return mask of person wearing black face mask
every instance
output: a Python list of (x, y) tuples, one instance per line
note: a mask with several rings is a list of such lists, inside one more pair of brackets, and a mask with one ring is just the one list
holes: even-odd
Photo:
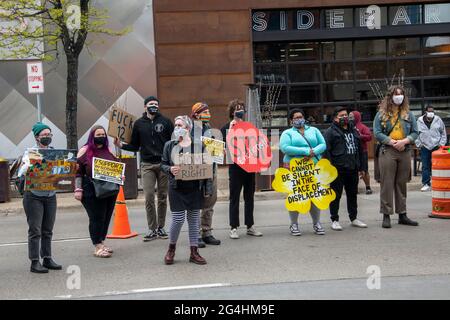
[[(55, 270), (61, 270), (62, 266), (56, 263), (52, 258), (51, 244), (56, 214), (57, 203), (56, 199), (56, 195), (54, 191), (38, 191), (32, 190), (24, 192), (23, 204), (26, 215), (29, 228), (28, 233), (28, 251), (31, 262), (30, 271), (34, 273), (48, 273), (48, 269)], [(38, 121), (32, 128), (36, 143), (33, 148), (40, 149), (48, 149), (52, 141), (52, 135), (50, 127)], [(18, 176), (23, 178), (31, 162), (26, 151), (22, 158), (22, 164)], [(40, 258), (44, 260), (40, 264)]]
[(104, 244), (111, 218), (113, 213), (118, 192), (110, 196), (103, 198), (98, 198), (95, 193), (94, 182), (92, 178), (92, 165), (94, 157), (112, 161), (119, 161), (110, 151), (108, 145), (109, 143), (106, 134), (106, 130), (101, 126), (96, 125), (91, 129), (87, 143), (79, 150), (77, 157), (78, 168), (75, 183), (75, 199), (81, 202), (87, 213), (89, 218), (89, 232), (92, 243), (94, 246), (94, 256), (101, 258), (106, 258), (111, 257), (113, 250)]
[(339, 106), (334, 112), (334, 120), (332, 124), (326, 131), (324, 135), (326, 142), (327, 149), (324, 155), (338, 171), (338, 177), (331, 184), (331, 188), (336, 192), (336, 198), (330, 205), (330, 211), (332, 224), (331, 229), (341, 232), (342, 228), (339, 222), (339, 208), (340, 200), (344, 187), (346, 192), (347, 202), (347, 209), (351, 223), (354, 227), (367, 228), (366, 224), (357, 218), (357, 196), (359, 177), (362, 173), (360, 169), (363, 159), (363, 152), (359, 134), (349, 122), (347, 109)]
[[(171, 140), (172, 135), (174, 128), (172, 121), (161, 114), (159, 106), (159, 100), (153, 96), (145, 98), (144, 105), (144, 115), (134, 123), (132, 133), (131, 142), (128, 144), (115, 139), (114, 144), (118, 147), (128, 151), (136, 152), (140, 151), (141, 155), (141, 170), (142, 182), (145, 198), (145, 205), (147, 217), (148, 230), (142, 241), (147, 242), (156, 239), (167, 239), (168, 235), (164, 229), (167, 207), (167, 197), (169, 181), (167, 175), (163, 173), (160, 167), (161, 160), (165, 143)], [(155, 203), (155, 188), (157, 184), (157, 209)]]

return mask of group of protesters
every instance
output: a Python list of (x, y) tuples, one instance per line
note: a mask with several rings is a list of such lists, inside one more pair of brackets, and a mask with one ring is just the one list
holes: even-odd
[[(173, 122), (162, 114), (158, 98), (152, 96), (145, 99), (143, 116), (134, 123), (131, 140), (128, 144), (115, 138), (114, 145), (124, 150), (141, 153), (141, 179), (144, 192), (148, 229), (142, 240), (148, 242), (157, 239), (169, 239), (168, 249), (163, 262), (168, 265), (174, 263), (177, 242), (183, 224), (187, 219), (190, 248), (190, 262), (203, 265), (207, 263), (197, 250), (208, 245), (220, 245), (221, 241), (213, 235), (212, 221), (217, 195), (217, 163), (212, 163), (212, 178), (186, 181), (175, 178), (181, 170), (181, 156), (207, 152), (199, 136), (204, 136), (225, 141), (230, 130), (246, 118), (246, 105), (238, 99), (229, 102), (227, 114), (230, 121), (219, 130), (210, 130), (211, 110), (205, 102), (195, 103), (190, 114), (177, 116)], [(382, 228), (391, 228), (391, 216), (398, 213), (398, 224), (418, 227), (418, 223), (407, 216), (406, 197), (407, 183), (410, 178), (411, 163), (410, 154), (411, 146), (415, 143), (420, 150), (423, 167), (422, 191), (430, 191), (431, 152), (447, 143), (444, 122), (435, 114), (432, 106), (427, 106), (425, 114), (416, 121), (403, 88), (397, 85), (390, 89), (381, 103), (373, 123), (373, 135), (377, 142), (376, 152), (380, 173), (380, 212), (383, 216)], [(283, 166), (288, 168), (291, 158), (307, 158), (316, 163), (322, 158), (328, 159), (338, 172), (337, 177), (330, 185), (336, 196), (330, 205), (331, 229), (337, 231), (344, 230), (339, 222), (339, 207), (342, 194), (345, 189), (349, 218), (353, 227), (367, 228), (367, 224), (358, 218), (358, 185), (360, 178), (365, 182), (367, 195), (372, 194), (368, 164), (368, 144), (372, 138), (371, 130), (361, 122), (361, 113), (338, 106), (334, 111), (332, 125), (322, 134), (319, 129), (308, 124), (304, 111), (300, 109), (291, 110), (288, 116), (290, 128), (283, 132), (280, 139), (280, 150), (284, 154)], [(87, 142), (79, 151), (77, 157), (77, 176), (75, 182), (75, 198), (83, 204), (89, 218), (89, 232), (94, 248), (94, 256), (101, 258), (110, 258), (114, 251), (105, 242), (118, 191), (101, 198), (96, 195), (96, 182), (92, 175), (92, 161), (94, 157), (118, 162), (110, 147), (105, 127), (95, 125), (91, 130)], [(28, 237), (31, 272), (43, 273), (63, 268), (52, 259), (51, 242), (56, 214), (56, 192), (25, 191), (23, 202), (29, 228)], [(243, 188), (244, 208), (244, 221), (247, 236), (262, 237), (262, 233), (254, 227), (254, 211), (255, 173), (249, 173), (236, 163), (228, 165), (229, 181), (229, 238), (239, 239), (240, 216), (239, 212), (240, 196)], [(36, 123), (32, 129), (36, 142), (34, 148), (49, 148), (52, 140), (51, 128), (43, 123)], [(325, 235), (325, 230), (320, 221), (321, 210), (312, 203), (310, 211), (314, 234)], [(289, 233), (294, 236), (301, 235), (297, 211), (289, 211)], [(168, 197), (171, 214), (171, 224), (168, 234), (165, 229)], [(24, 175), (29, 164), (25, 153), (19, 175)], [(157, 200), (155, 204), (155, 189)]]

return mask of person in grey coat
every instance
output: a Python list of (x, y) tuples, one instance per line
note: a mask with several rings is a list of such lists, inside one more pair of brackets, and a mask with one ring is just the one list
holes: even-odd
[(430, 105), (425, 108), (425, 114), (418, 119), (417, 121), (419, 136), (416, 142), (416, 146), (420, 149), (420, 153), (422, 165), (422, 185), (421, 192), (429, 191), (431, 188), (431, 166), (432, 152), (436, 150), (441, 146), (447, 145), (447, 138), (445, 124), (441, 118), (435, 114), (433, 106)]

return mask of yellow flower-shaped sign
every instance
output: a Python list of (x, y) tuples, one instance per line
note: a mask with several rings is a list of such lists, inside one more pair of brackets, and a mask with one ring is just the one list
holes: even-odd
[(282, 193), (289, 193), (285, 203), (288, 211), (296, 211), (300, 213), (305, 214), (310, 211), (312, 201), (316, 207), (322, 210), (328, 209), (330, 204), (336, 197), (336, 195), (329, 185), (333, 181), (337, 178), (337, 171), (335, 167), (331, 165), (330, 161), (326, 159), (321, 159), (315, 166), (312, 159), (308, 158), (293, 158), (290, 162), (290, 170), (283, 168), (278, 168), (275, 173), (275, 178), (272, 183), (272, 186), (275, 191)]

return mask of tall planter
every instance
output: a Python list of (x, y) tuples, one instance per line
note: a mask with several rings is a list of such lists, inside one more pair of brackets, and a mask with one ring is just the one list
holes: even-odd
[(124, 191), (124, 195), (126, 200), (131, 199), (136, 199), (138, 196), (138, 182), (137, 161), (137, 157), (130, 157), (122, 156), (119, 161), (126, 164), (125, 171), (125, 182), (123, 187)]

